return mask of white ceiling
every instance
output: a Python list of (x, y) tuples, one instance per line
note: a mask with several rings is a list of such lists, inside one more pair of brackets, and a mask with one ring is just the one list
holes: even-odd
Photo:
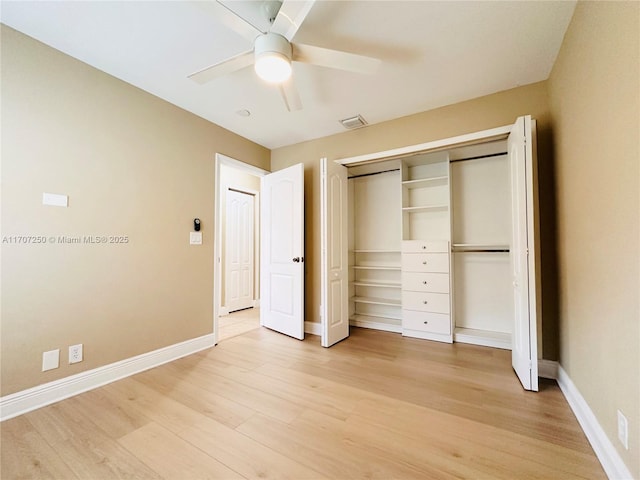
[[(304, 106), (301, 111), (288, 112), (277, 88), (263, 83), (250, 67), (200, 86), (186, 76), (251, 48), (246, 40), (223, 25), (203, 2), (177, 1), (54, 1), (40, 2), (3, 0), (0, 9), (0, 21), (82, 61), (271, 149), (344, 131), (340, 119), (360, 114), (371, 124), (384, 121), (547, 79), (575, 7), (575, 1), (328, 1), (317, 0), (293, 41), (380, 58), (383, 64), (376, 74), (368, 76), (294, 62), (294, 78)], [(245, 109), (252, 113), (249, 117), (240, 117), (236, 112)]]

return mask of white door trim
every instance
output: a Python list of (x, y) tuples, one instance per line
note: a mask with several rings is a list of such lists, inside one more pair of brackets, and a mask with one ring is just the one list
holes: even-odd
[(222, 228), (221, 221), (222, 195), (220, 179), (220, 175), (221, 165), (232, 167), (258, 177), (262, 177), (270, 172), (219, 153), (215, 153), (214, 176), (214, 265), (213, 318), (212, 320), (213, 324), (214, 344), (218, 343), (218, 319), (221, 312), (221, 280), (222, 276), (221, 261), (221, 242)]

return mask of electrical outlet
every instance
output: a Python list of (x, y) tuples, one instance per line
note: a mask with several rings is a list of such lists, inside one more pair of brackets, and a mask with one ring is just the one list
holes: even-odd
[(628, 424), (627, 419), (620, 410), (617, 410), (618, 437), (620, 441), (626, 450), (628, 450)]
[(51, 351), (43, 352), (42, 365), (42, 371), (47, 371), (53, 369), (59, 368), (59, 354), (60, 350), (56, 349)]
[(83, 346), (82, 344), (78, 344), (69, 347), (69, 364), (72, 364), (80, 362), (83, 360)]

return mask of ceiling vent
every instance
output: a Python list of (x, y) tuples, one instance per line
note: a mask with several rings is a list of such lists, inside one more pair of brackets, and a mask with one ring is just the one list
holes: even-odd
[(340, 119), (340, 123), (347, 129), (354, 129), (362, 127), (368, 124), (366, 121), (361, 115), (359, 115), (341, 120)]

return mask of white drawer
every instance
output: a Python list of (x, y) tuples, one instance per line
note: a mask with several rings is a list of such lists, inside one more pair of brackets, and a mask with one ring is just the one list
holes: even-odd
[(424, 312), (428, 312), (448, 314), (450, 313), (449, 295), (440, 293), (427, 293), (407, 291), (402, 291), (402, 308), (409, 310), (416, 310)]
[(406, 240), (402, 242), (402, 253), (449, 253), (449, 241), (435, 241), (413, 240)]
[(402, 254), (401, 259), (401, 267), (403, 272), (421, 272), (444, 273), (449, 273), (449, 253), (434, 253), (430, 254), (414, 253), (412, 254)]
[(450, 316), (446, 314), (413, 311), (409, 310), (403, 310), (402, 325), (403, 329), (422, 331), (447, 335), (451, 333), (451, 323)]
[(449, 275), (445, 273), (430, 273), (408, 272), (402, 272), (402, 290), (422, 292), (444, 293), (449, 294)]

